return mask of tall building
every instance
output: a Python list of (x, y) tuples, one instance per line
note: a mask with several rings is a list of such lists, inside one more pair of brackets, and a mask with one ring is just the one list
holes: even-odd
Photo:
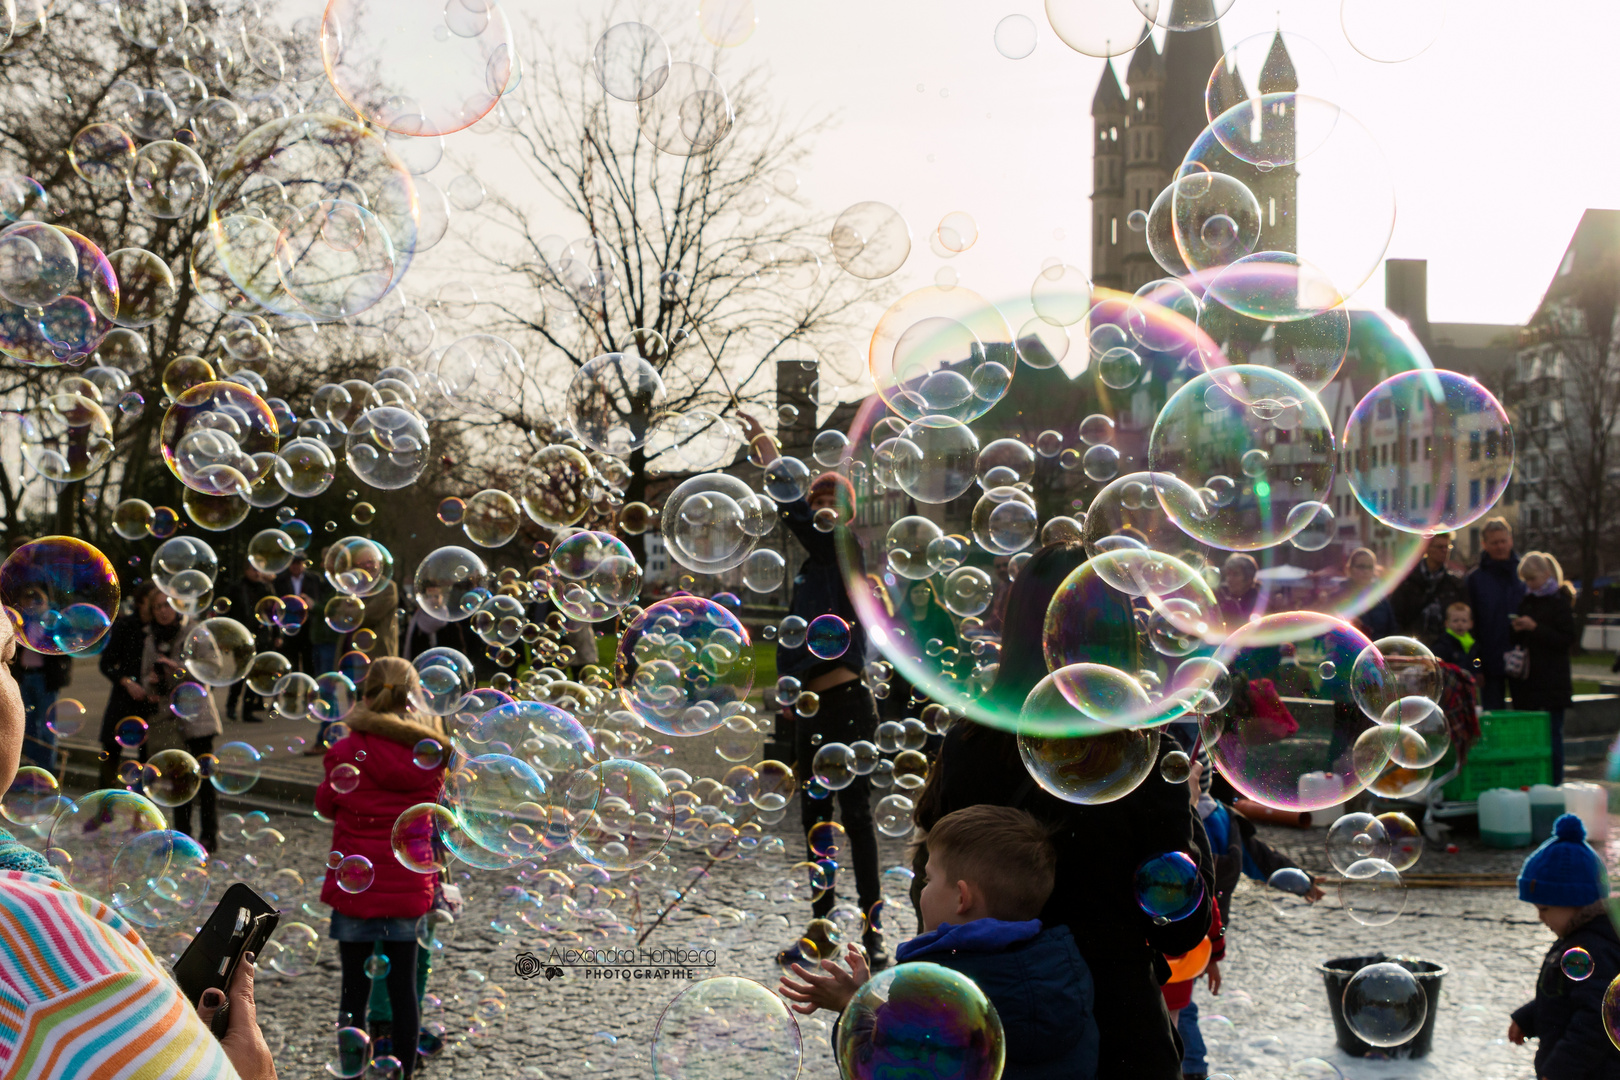
[[(1098, 285), (1130, 291), (1167, 274), (1149, 251), (1146, 231), (1141, 227), (1156, 198), (1171, 182), (1190, 148), (1208, 126), (1206, 95), (1214, 70), (1225, 49), (1208, 0), (1173, 0), (1171, 24), (1186, 25), (1210, 20), (1210, 25), (1198, 31), (1167, 33), (1162, 54), (1149, 34), (1131, 55), (1123, 89), (1111, 62), (1106, 66), (1092, 103), (1094, 153), (1092, 279)], [(1258, 250), (1296, 250), (1297, 230), (1294, 213), (1297, 172), (1292, 164), (1264, 170), (1226, 155), (1218, 170), (1238, 177), (1251, 188), (1259, 203), (1262, 228)], [(1275, 37), (1256, 84), (1260, 94), (1291, 92), (1299, 88), (1294, 68), (1280, 34)], [(1260, 118), (1270, 142), (1285, 151), (1292, 145), (1293, 111), (1285, 106), (1263, 109)], [(1240, 72), (1226, 70), (1212, 92), (1219, 112), (1248, 98)], [(1132, 228), (1132, 213), (1145, 215)]]

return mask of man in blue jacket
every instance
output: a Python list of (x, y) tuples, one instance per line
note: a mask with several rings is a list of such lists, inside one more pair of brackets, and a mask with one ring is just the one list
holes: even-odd
[[(1015, 808), (979, 804), (945, 815), (929, 830), (926, 881), (918, 902), (925, 933), (900, 945), (895, 954), (900, 964), (931, 963), (956, 970), (972, 979), (989, 1000), (1002, 1024), (1005, 1048), (1004, 1080), (1091, 1080), (1097, 1073), (1099, 1035), (1094, 1013), (1095, 989), (1091, 974), (1065, 925), (1043, 926), (1037, 916), (1054, 888), (1056, 849), (1035, 817)], [(842, 1013), (870, 974), (864, 956), (852, 944), (847, 951), (849, 971), (831, 959), (822, 961), (823, 975), (795, 963), (792, 970), (802, 982), (783, 975), (780, 991), (805, 1015), (824, 1007)]]
[(1473, 632), (1480, 658), (1481, 704), (1485, 711), (1506, 709), (1506, 686), (1503, 655), (1511, 646), (1512, 618), (1527, 591), (1518, 575), (1519, 555), (1514, 549), (1512, 529), (1503, 517), (1493, 517), (1486, 522), (1482, 531), (1482, 553), (1479, 566), (1469, 573), (1465, 582), (1474, 622)]

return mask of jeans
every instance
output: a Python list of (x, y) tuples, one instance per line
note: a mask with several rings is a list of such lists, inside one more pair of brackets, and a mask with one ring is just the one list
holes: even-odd
[(1208, 1074), (1208, 1065), (1206, 1056), (1206, 1047), (1200, 1031), (1198, 1022), (1199, 1010), (1195, 1000), (1190, 1002), (1180, 1012), (1177, 1022), (1177, 1030), (1182, 1040), (1184, 1048), (1181, 1071), (1185, 1074)]
[[(836, 796), (854, 865), (858, 900), (863, 913), (868, 913), (881, 897), (876, 836), (871, 807), (872, 784), (867, 776), (858, 777), (850, 785), (823, 799), (812, 799), (802, 792), (816, 752), (822, 745), (874, 739), (877, 723), (876, 705), (868, 689), (859, 681), (850, 681), (820, 693), (821, 705), (814, 717), (796, 716), (795, 728), (796, 773), (801, 785), (801, 815), (806, 833), (815, 824), (833, 819), (833, 801)], [(836, 873), (833, 886), (812, 903), (813, 917), (823, 918), (832, 910), (836, 900)], [(808, 861), (818, 861), (815, 853), (807, 853)]]
[(1551, 783), (1555, 786), (1564, 782), (1565, 754), (1563, 732), (1565, 709), (1561, 707), (1549, 710), (1552, 775)]
[(45, 672), (36, 670), (20, 669), (18, 681), (25, 712), (25, 737), (22, 753), (23, 763), (38, 766), (54, 774), (56, 770), (56, 737), (46, 726), (50, 711), (57, 699), (57, 691), (47, 689)]

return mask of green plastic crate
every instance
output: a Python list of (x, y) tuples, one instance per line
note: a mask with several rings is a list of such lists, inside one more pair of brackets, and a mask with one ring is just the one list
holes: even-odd
[(1481, 738), (1469, 751), (1469, 760), (1493, 761), (1530, 756), (1551, 755), (1549, 715), (1543, 711), (1497, 711), (1481, 714)]
[[(1472, 752), (1459, 774), (1446, 785), (1443, 793), (1445, 800), (1453, 802), (1468, 802), (1477, 800), (1481, 792), (1497, 788), (1517, 789), (1536, 784), (1550, 784), (1552, 776), (1550, 749), (1543, 749), (1538, 756), (1530, 751), (1511, 759), (1478, 759)], [(1449, 763), (1444, 762), (1435, 768), (1438, 774), (1450, 769)]]

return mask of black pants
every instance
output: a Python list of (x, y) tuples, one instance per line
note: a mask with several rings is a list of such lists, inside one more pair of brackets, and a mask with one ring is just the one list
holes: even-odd
[[(117, 775), (123, 756), (124, 747), (116, 741), (116, 729), (119, 722), (129, 716), (139, 716), (144, 719), (149, 719), (150, 714), (141, 703), (135, 703), (116, 686), (113, 692), (114, 700), (110, 700), (101, 725), (100, 740), (103, 752), (100, 761), (98, 788), (105, 789), (122, 787)], [(143, 741), (138, 750), (138, 760), (144, 764), (149, 755), (148, 745)], [(125, 704), (137, 706), (134, 711), (124, 711)]]
[[(870, 803), (872, 784), (865, 775), (825, 799), (811, 799), (802, 793), (815, 754), (821, 745), (874, 739), (878, 720), (874, 701), (868, 689), (860, 681), (851, 681), (820, 693), (821, 705), (814, 717), (795, 716), (795, 770), (800, 784), (802, 821), (807, 834), (815, 824), (833, 819), (833, 797), (837, 798), (855, 872), (858, 901), (864, 914), (881, 898), (876, 837)], [(835, 905), (837, 884), (835, 875), (834, 885), (811, 905), (814, 917), (825, 917)], [(807, 860), (816, 861), (817, 857), (808, 851), (807, 838)]]
[[(386, 979), (392, 1013), (392, 1054), (402, 1062), (402, 1077), (409, 1080), (415, 1067), (420, 1021), (417, 993), (417, 942), (381, 942), (382, 953), (390, 961)], [(374, 942), (339, 942), (342, 976), (340, 999), (340, 1022), (346, 1026), (365, 1027), (366, 1009), (372, 986), (364, 967), (376, 947)]]
[[(205, 779), (193, 800), (175, 808), (175, 826), (176, 830), (190, 835), (201, 843), (208, 852), (212, 853), (218, 846), (216, 799), (216, 790), (211, 780)], [(212, 753), (213, 735), (186, 739), (186, 749), (192, 756), (200, 759), (203, 755)], [(200, 834), (192, 830), (192, 803), (200, 804), (201, 829)]]
[(259, 695), (246, 690), (246, 683), (244, 679), (232, 684), (228, 697), (226, 712), (227, 716), (235, 717), (238, 703), (245, 696), (242, 708), (242, 719), (247, 720), (253, 713), (261, 711), (264, 707), (264, 699)]

